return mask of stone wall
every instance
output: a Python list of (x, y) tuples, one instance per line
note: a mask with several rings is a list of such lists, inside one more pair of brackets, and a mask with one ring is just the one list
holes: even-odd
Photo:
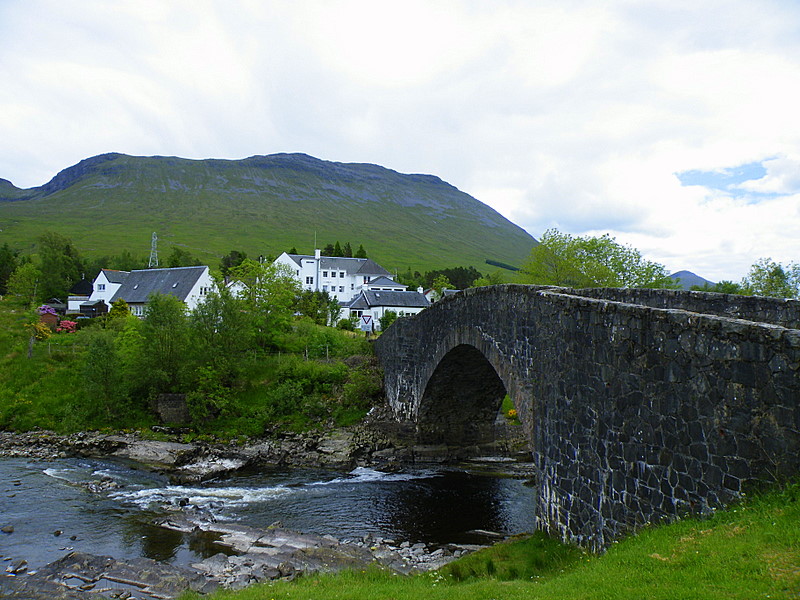
[[(599, 550), (627, 531), (648, 523), (689, 513), (707, 512), (734, 499), (751, 485), (796, 474), (800, 469), (800, 331), (778, 325), (698, 312), (714, 305), (714, 313), (779, 315), (787, 323), (797, 306), (767, 299), (746, 300), (729, 310), (719, 302), (724, 295), (693, 292), (654, 292), (647, 290), (571, 290), (510, 285), (469, 290), (449, 298), (413, 318), (401, 319), (376, 341), (376, 350), (385, 372), (387, 394), (398, 421), (412, 421), (421, 440), (475, 443), (490, 430), (482, 425), (495, 415), (504, 391), (512, 396), (524, 425), (537, 472), (539, 528)], [(659, 308), (651, 305), (670, 302), (682, 308)]]

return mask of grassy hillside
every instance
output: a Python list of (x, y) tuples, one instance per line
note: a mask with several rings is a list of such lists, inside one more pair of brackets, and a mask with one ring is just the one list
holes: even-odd
[(136, 255), (148, 255), (151, 232), (157, 231), (163, 253), (176, 243), (211, 263), (232, 249), (243, 250), (252, 256), (277, 254), (294, 246), (301, 252), (312, 252), (316, 233), (317, 246), (338, 241), (364, 245), (370, 256), (391, 270), (425, 269), (462, 265), (489, 271), (486, 259), (517, 265), (526, 257), (536, 240), (487, 206), (434, 176), (401, 174), (375, 165), (332, 163), (300, 154), (257, 156), (240, 160), (191, 160), (168, 157), (133, 157), (120, 154), (106, 154), (85, 160), (61, 172), (46, 185), (24, 191), (0, 180), (0, 241), (25, 250), (43, 230), (54, 230), (71, 237), (84, 256), (114, 255), (127, 248)]
[[(661, 527), (650, 528), (613, 546), (606, 554), (598, 556), (586, 554), (538, 535), (526, 539), (498, 545), (455, 562), (438, 572), (412, 577), (400, 577), (377, 571), (301, 578), (296, 581), (254, 586), (239, 592), (221, 592), (205, 598), (212, 600), (415, 600), (422, 598), (429, 600), (665, 600), (686, 599), (709, 600), (795, 599), (800, 597), (800, 486), (794, 484), (752, 499), (741, 505), (717, 513), (710, 519), (689, 519)], [(185, 598), (199, 598), (188, 593)]]

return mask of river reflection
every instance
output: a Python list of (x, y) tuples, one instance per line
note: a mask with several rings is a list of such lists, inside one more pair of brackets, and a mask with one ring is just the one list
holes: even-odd
[[(0, 534), (0, 555), (26, 559), (33, 569), (63, 556), (70, 549), (125, 558), (141, 556), (185, 565), (222, 550), (208, 534), (186, 534), (157, 527), (151, 523), (183, 502), (213, 514), (218, 521), (231, 521), (262, 528), (277, 522), (296, 530), (350, 539), (370, 534), (415, 543), (475, 543), (486, 541), (471, 530), (488, 530), (508, 534), (532, 530), (534, 493), (519, 480), (454, 471), (414, 470), (402, 473), (383, 473), (369, 469), (357, 469), (348, 474), (317, 470), (298, 470), (264, 473), (248, 473), (195, 486), (173, 486), (162, 476), (111, 461), (76, 459), (40, 462), (23, 459), (0, 459), (0, 526), (13, 525), (13, 534)], [(114, 483), (107, 492), (97, 493), (86, 490), (85, 483), (103, 478)]]

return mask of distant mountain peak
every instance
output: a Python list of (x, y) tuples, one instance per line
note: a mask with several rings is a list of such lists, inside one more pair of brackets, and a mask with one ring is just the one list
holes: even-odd
[(670, 275), (669, 277), (676, 281), (681, 285), (682, 289), (689, 290), (691, 287), (696, 286), (702, 287), (706, 285), (711, 286), (715, 285), (715, 282), (710, 281), (687, 270), (681, 270)]

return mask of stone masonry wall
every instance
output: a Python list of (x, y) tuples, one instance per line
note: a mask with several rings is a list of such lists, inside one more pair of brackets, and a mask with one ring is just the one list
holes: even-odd
[[(527, 433), (537, 473), (537, 520), (539, 528), (595, 549), (644, 524), (689, 513), (707, 512), (740, 496), (750, 485), (798, 474), (800, 465), (800, 330), (681, 309), (656, 308), (633, 303), (636, 294), (610, 294), (623, 302), (590, 297), (593, 293), (525, 286), (493, 286), (459, 293), (412, 318), (401, 319), (376, 341), (376, 351), (385, 370), (387, 394), (399, 421), (415, 421), (419, 433), (460, 432), (471, 419), (483, 419), (491, 410), (479, 411), (479, 392), (462, 405), (458, 395), (427, 387), (460, 389), (437, 366), (447, 362), (478, 373), (479, 362), (489, 363), (515, 402)], [(702, 299), (697, 292), (669, 292), (677, 305), (698, 308), (719, 298)], [(450, 415), (462, 423), (453, 428), (425, 421), (426, 415)], [(497, 387), (488, 384), (485, 403), (496, 403)], [(425, 402), (450, 403), (445, 410), (432, 410)], [(449, 361), (456, 348), (460, 363)], [(480, 352), (463, 352), (462, 347), (474, 347)]]

